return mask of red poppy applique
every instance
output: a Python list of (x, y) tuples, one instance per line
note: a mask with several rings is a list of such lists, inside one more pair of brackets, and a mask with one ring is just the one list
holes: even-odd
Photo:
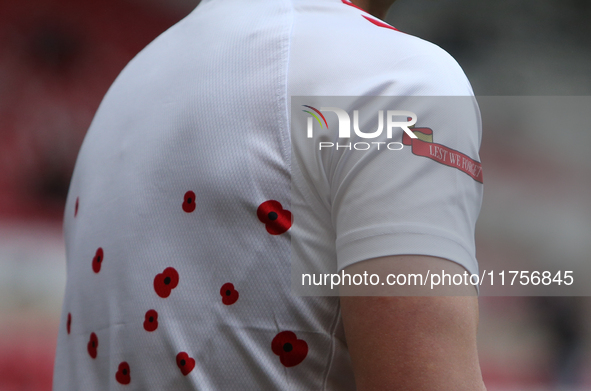
[(272, 235), (277, 235), (285, 233), (292, 225), (292, 215), (290, 211), (282, 208), (282, 204), (275, 200), (268, 200), (259, 205), (257, 212), (257, 216), (260, 221), (265, 224), (265, 227), (268, 233)]
[(173, 267), (168, 267), (161, 273), (157, 275), (154, 280), (154, 288), (158, 296), (163, 298), (167, 298), (171, 293), (172, 289), (176, 288), (178, 284), (179, 280), (179, 276), (177, 271)]
[(118, 370), (115, 375), (116, 380), (121, 384), (125, 385), (129, 384), (131, 380), (130, 375), (130, 367), (128, 363), (124, 361), (119, 364), (118, 369)]
[(145, 320), (143, 324), (144, 329), (149, 332), (155, 331), (158, 327), (158, 313), (154, 310), (148, 310), (145, 315)]
[(88, 352), (90, 356), (94, 359), (97, 357), (98, 339), (95, 333), (93, 331), (90, 336), (90, 339), (87, 346)]
[(78, 212), (79, 206), (79, 197), (77, 197), (75, 204), (75, 212), (74, 217), (76, 217)]
[(192, 191), (187, 191), (184, 196), (184, 201), (182, 205), (182, 209), (187, 213), (190, 213), (194, 211), (196, 206), (195, 203), (195, 193)]
[(102, 263), (104, 259), (104, 254), (103, 250), (100, 246), (97, 250), (95, 255), (92, 261), (92, 268), (95, 273), (99, 273), (101, 268)]
[(226, 283), (221, 287), (220, 292), (221, 297), (222, 295), (222, 300), (223, 304), (227, 305), (231, 305), (235, 303), (237, 301), (239, 297), (239, 293), (234, 287), (232, 283)]
[(71, 328), (71, 322), (72, 320), (71, 313), (68, 313), (67, 322), (66, 327), (67, 325), (67, 333), (70, 334)]
[(181, 352), (177, 354), (176, 359), (177, 366), (178, 366), (184, 376), (186, 376), (194, 369), (195, 365), (195, 359), (191, 358), (186, 352)]
[(301, 363), (307, 355), (308, 351), (308, 346), (305, 341), (297, 338), (296, 334), (290, 331), (284, 331), (277, 334), (272, 341), (272, 351), (280, 357), (280, 362), (286, 367), (292, 367)]

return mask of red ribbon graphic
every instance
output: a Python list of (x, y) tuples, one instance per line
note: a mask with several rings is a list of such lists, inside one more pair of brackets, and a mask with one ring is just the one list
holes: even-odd
[(481, 163), (473, 159), (462, 153), (440, 144), (432, 143), (433, 131), (429, 128), (412, 128), (412, 132), (420, 138), (415, 139), (411, 138), (407, 133), (404, 133), (402, 143), (405, 145), (411, 145), (412, 153), (416, 155), (429, 158), (439, 163), (458, 169), (471, 177), (478, 182), (483, 183), (483, 176)]

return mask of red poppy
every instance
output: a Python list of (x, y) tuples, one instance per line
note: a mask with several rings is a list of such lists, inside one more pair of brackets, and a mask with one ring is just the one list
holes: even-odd
[(184, 196), (184, 201), (182, 205), (182, 209), (187, 213), (190, 213), (194, 211), (196, 206), (195, 203), (195, 193), (192, 191), (187, 191)]
[(95, 333), (93, 331), (90, 336), (90, 339), (88, 343), (87, 348), (89, 355), (94, 359), (97, 357), (98, 339)]
[(181, 352), (177, 354), (176, 359), (177, 366), (178, 366), (184, 376), (186, 376), (194, 369), (195, 365), (195, 360), (189, 356), (186, 352)]
[(290, 331), (284, 331), (277, 334), (272, 341), (272, 351), (280, 357), (280, 362), (286, 367), (292, 367), (301, 363), (307, 355), (308, 351), (308, 344), (303, 340), (297, 339), (296, 334)]
[(235, 303), (238, 299), (239, 297), (239, 293), (238, 291), (234, 289), (234, 287), (232, 283), (226, 283), (221, 287), (220, 291), (221, 297), (222, 295), (222, 300), (223, 304), (227, 305), (231, 305)]
[(163, 298), (167, 298), (171, 293), (172, 289), (176, 288), (178, 284), (179, 280), (179, 276), (177, 271), (173, 267), (168, 267), (161, 273), (157, 275), (154, 279), (154, 288), (158, 296)]
[(103, 250), (100, 246), (96, 251), (96, 253), (92, 261), (92, 268), (95, 273), (99, 273), (102, 263), (104, 259), (104, 254)]
[(130, 376), (130, 367), (128, 363), (124, 361), (119, 364), (118, 369), (115, 376), (116, 380), (121, 384), (125, 385), (129, 384), (131, 379)]
[(75, 204), (75, 217), (77, 216), (79, 205), (79, 197), (77, 197)]
[(272, 235), (278, 235), (286, 232), (292, 226), (292, 215), (290, 211), (283, 208), (280, 202), (273, 200), (268, 200), (259, 205), (257, 209), (257, 216), (260, 221), (265, 224), (265, 227), (268, 233)]
[(71, 313), (68, 313), (67, 324), (67, 333), (70, 334), (71, 328), (71, 319), (72, 321)]
[(155, 331), (158, 327), (158, 314), (156, 311), (151, 309), (146, 312), (145, 316), (145, 320), (143, 324), (144, 329), (149, 332)]

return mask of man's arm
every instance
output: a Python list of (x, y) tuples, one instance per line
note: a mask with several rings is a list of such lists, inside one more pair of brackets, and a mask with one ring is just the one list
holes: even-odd
[[(485, 390), (479, 365), (476, 344), (476, 337), (478, 321), (478, 306), (474, 288), (468, 285), (463, 292), (466, 296), (433, 296), (429, 297), (413, 296), (341, 296), (342, 314), (348, 346), (352, 360), (358, 391), (388, 390), (473, 391)], [(427, 267), (433, 272), (444, 270), (448, 273), (462, 274), (465, 270), (457, 264), (440, 258), (415, 255), (402, 255), (374, 259), (357, 263), (345, 269), (348, 274), (368, 272), (379, 274), (382, 279), (389, 273), (416, 273)], [(389, 293), (393, 292), (391, 287), (379, 289), (390, 289)]]

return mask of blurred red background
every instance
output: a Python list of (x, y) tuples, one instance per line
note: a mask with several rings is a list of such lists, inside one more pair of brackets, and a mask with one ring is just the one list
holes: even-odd
[(24, 2), (5, 0), (0, 2), (0, 390), (50, 390), (61, 302), (65, 284), (65, 257), (61, 233), (63, 207), (78, 150), (102, 97), (123, 67), (146, 45), (183, 16), (181, 12), (117, 0), (98, 0), (87, 2), (67, 0), (33, 0)]

